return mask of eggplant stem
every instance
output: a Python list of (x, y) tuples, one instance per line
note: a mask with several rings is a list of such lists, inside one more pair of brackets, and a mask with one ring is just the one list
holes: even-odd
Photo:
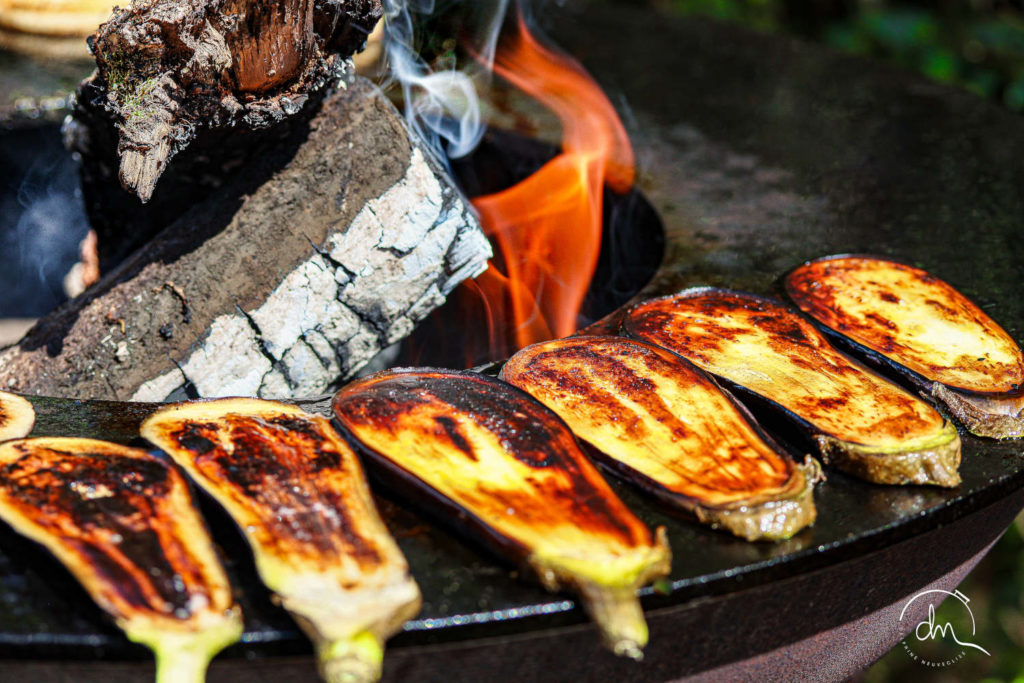
[(203, 683), (208, 666), (211, 658), (210, 654), (202, 650), (197, 650), (186, 647), (172, 648), (156, 650), (156, 674), (155, 683)]
[(203, 683), (208, 666), (213, 657), (227, 646), (238, 641), (242, 634), (243, 626), (240, 612), (236, 607), (223, 614), (206, 620), (200, 629), (189, 632), (175, 632), (150, 623), (120, 623), (129, 639), (149, 647), (155, 655), (156, 665), (155, 683)]
[(317, 656), (321, 675), (327, 683), (371, 683), (378, 680), (381, 675), (383, 656), (383, 643), (377, 636), (368, 631), (363, 631), (351, 637), (322, 643), (317, 647)]
[(578, 586), (579, 593), (585, 608), (597, 625), (606, 644), (616, 655), (639, 661), (643, 659), (642, 649), (648, 642), (648, 629), (639, 600), (634, 587), (610, 587), (592, 583), (582, 582)]

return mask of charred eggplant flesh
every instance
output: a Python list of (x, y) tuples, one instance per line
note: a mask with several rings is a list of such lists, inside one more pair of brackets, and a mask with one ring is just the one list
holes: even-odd
[(226, 576), (182, 476), (172, 467), (144, 451), (90, 439), (42, 438), (11, 441), (0, 445), (0, 514), (15, 530), (48, 548), (71, 572), (100, 606), (111, 615), (130, 639), (150, 647), (157, 657), (157, 683), (197, 683), (202, 680), (210, 658), (242, 635), (242, 620)]
[(398, 490), (429, 501), (428, 510), (444, 515), (454, 526), (465, 528), (499, 554), (530, 569), (550, 591), (565, 588), (576, 591), (601, 630), (606, 643), (616, 654), (639, 658), (649, 635), (635, 590), (670, 571), (670, 553), (662, 527), (654, 534), (622, 503), (582, 451), (564, 422), (532, 397), (506, 383), (476, 373), (439, 370), (403, 370), (377, 374), (345, 386), (334, 398), (333, 410), (340, 424), (363, 445), (369, 458)]
[(811, 261), (791, 271), (785, 279), (786, 292), (802, 311), (813, 318), (852, 349), (877, 365), (895, 371), (947, 405), (956, 418), (977, 435), (996, 438), (1024, 437), (1024, 355), (1016, 342), (977, 305), (947, 283), (918, 268), (890, 260), (865, 256), (837, 256)]
[(756, 396), (806, 430), (815, 439), (825, 461), (872, 482), (890, 484), (931, 484), (949, 487), (959, 484), (960, 440), (956, 430), (934, 408), (836, 350), (814, 326), (795, 311), (778, 302), (750, 294), (711, 288), (699, 288), (636, 305), (626, 316), (622, 328), (630, 336), (655, 343), (681, 355), (703, 369)]
[(292, 405), (253, 399), (222, 399), (173, 405), (156, 412), (142, 424), (142, 435), (165, 451), (234, 518), (252, 547), (260, 577), (315, 643), (321, 673), (327, 681), (373, 681), (380, 677), (384, 641), (419, 611), (421, 597), (404, 557), (378, 515), (357, 457), (323, 417), (308, 414)]
[(534, 396), (561, 416), (576, 435), (594, 448), (597, 456), (609, 469), (666, 501), (693, 513), (700, 520), (750, 540), (778, 540), (788, 538), (816, 520), (812, 489), (821, 472), (810, 457), (805, 465), (797, 464), (757, 426), (749, 412), (728, 395), (709, 376), (684, 359), (652, 344), (620, 337), (588, 337), (580, 336), (540, 343), (521, 350), (506, 363), (500, 377)]

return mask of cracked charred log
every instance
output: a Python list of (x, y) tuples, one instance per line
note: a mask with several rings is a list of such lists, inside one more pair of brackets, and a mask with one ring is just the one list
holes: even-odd
[(484, 270), (491, 249), (464, 199), (447, 176), (412, 140), (401, 116), (371, 84), (356, 78), (325, 101), (322, 111), (298, 129), (269, 145), (204, 202), (196, 203), (143, 248), (81, 296), (42, 319), (19, 344), (0, 355), (0, 386), (27, 394), (162, 401), (178, 389), (203, 397), (237, 395), (281, 398), (317, 394), (362, 366), (382, 349), (404, 337), (463, 280)]
[[(120, 10), (89, 40), (97, 62), (97, 72), (79, 87), (76, 110), (66, 130), (67, 144), (83, 158), (83, 190), (93, 226), (98, 231), (101, 265), (107, 271), (181, 214), (182, 207), (202, 201), (234, 172), (258, 159), (260, 145), (286, 137), (290, 130), (303, 127), (318, 108), (326, 92), (348, 66), (350, 56), (360, 49), (382, 13), (380, 0), (289, 0), (277, 3), (257, 3), (250, 0), (145, 0)], [(163, 191), (154, 195), (159, 180)]]

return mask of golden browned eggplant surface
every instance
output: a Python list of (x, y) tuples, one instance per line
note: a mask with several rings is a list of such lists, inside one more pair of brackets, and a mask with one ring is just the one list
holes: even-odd
[(14, 394), (0, 391), (0, 441), (23, 438), (31, 432), (35, 422), (35, 412), (31, 403), (22, 397)]
[(673, 354), (644, 343), (612, 337), (575, 337), (536, 344), (519, 352), (505, 364), (501, 378), (527, 391), (558, 413), (578, 436), (606, 452), (601, 443), (613, 445), (618, 459), (675, 492), (714, 505), (727, 504), (762, 494), (778, 493), (789, 485), (795, 465), (764, 442), (735, 406), (706, 375)]
[(658, 495), (695, 512), (699, 518), (748, 538), (786, 538), (814, 521), (815, 513), (811, 492), (816, 474), (806, 471), (762, 436), (745, 410), (723, 392), (710, 377), (677, 355), (647, 343), (618, 337), (573, 337), (532, 345), (514, 355), (503, 367), (502, 378), (532, 394), (564, 419), (577, 436), (589, 443), (613, 463), (612, 469)]
[(205, 669), (205, 659), (196, 653), (205, 652), (208, 657), (241, 635), (241, 621), (227, 580), (191, 498), (185, 479), (172, 467), (143, 451), (89, 439), (49, 438), (12, 441), (0, 445), (0, 515), (18, 531), (44, 545), (65, 564), (102, 608), (112, 614), (131, 639), (150, 645), (170, 668), (183, 666), (170, 660), (200, 656), (196, 668)]
[(356, 456), (325, 419), (286, 404), (252, 399), (225, 399), (168, 406), (144, 421), (141, 434), (170, 454), (184, 469), (228, 511), (252, 545), (260, 576), (316, 642), (325, 679), (373, 680), (379, 676), (382, 642), (417, 612), (421, 601), (418, 588), (409, 575), (407, 562), (379, 517)]
[(944, 420), (934, 408), (834, 349), (819, 331), (797, 313), (773, 301), (747, 294), (713, 289), (698, 289), (641, 304), (630, 311), (623, 328), (632, 336), (656, 343), (684, 356), (702, 368), (769, 399), (826, 434), (846, 442), (875, 447), (903, 447), (913, 442), (930, 440), (943, 430)]
[(626, 556), (634, 548), (651, 547), (655, 541), (649, 529), (627, 509), (581, 452), (568, 428), (540, 405), (489, 380), (427, 372), (375, 376), (346, 386), (335, 398), (334, 405), (339, 421), (367, 446), (481, 518), (504, 537), (515, 541), (525, 549), (548, 548), (555, 553), (579, 543), (585, 547), (595, 536), (616, 555)]
[(795, 269), (785, 278), (786, 291), (801, 310), (835, 331), (930, 380), (940, 382), (952, 388), (979, 393), (1012, 393), (1024, 386), (1024, 355), (1011, 337), (975, 304), (949, 285), (923, 270), (908, 265), (870, 257), (844, 256), (813, 261)]
[[(473, 373), (425, 370), (382, 373), (350, 384), (337, 394), (332, 405), (339, 421), (392, 473), (429, 497), (467, 516), (476, 532), (511, 559), (527, 562), (547, 588), (574, 587), (581, 591), (597, 621), (605, 627), (605, 639), (618, 651), (635, 657), (648, 638), (634, 593), (641, 584), (669, 572), (669, 551), (661, 530), (655, 536), (618, 498), (583, 453), (566, 425), (553, 413), (526, 394), (498, 380)], [(624, 633), (606, 623), (597, 604), (614, 593), (612, 602), (631, 604)]]

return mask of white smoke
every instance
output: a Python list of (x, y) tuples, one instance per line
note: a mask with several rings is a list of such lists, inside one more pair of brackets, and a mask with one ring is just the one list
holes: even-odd
[(435, 149), (441, 157), (460, 158), (474, 149), (483, 135), (486, 125), (482, 115), (478, 87), (489, 77), (498, 38), (509, 0), (468, 0), (475, 15), (474, 44), (467, 47), (475, 56), (475, 63), (461, 71), (455, 69), (435, 71), (422, 58), (416, 48), (415, 15), (430, 16), (438, 9), (435, 0), (385, 0), (385, 48), (392, 76), (402, 86), (406, 118), (420, 138)]

